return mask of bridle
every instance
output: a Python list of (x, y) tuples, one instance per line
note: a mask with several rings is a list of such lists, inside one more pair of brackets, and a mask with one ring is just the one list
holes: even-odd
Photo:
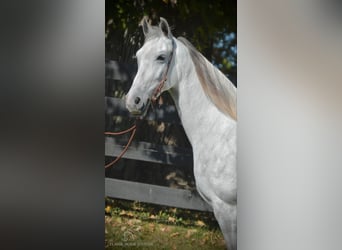
[(175, 47), (175, 43), (172, 37), (172, 50), (169, 57), (166, 68), (165, 72), (164, 72), (162, 80), (161, 80), (156, 88), (153, 93), (151, 99), (152, 103), (155, 103), (159, 96), (160, 96), (162, 89), (163, 88), (166, 81), (167, 81), (167, 77), (169, 70), (171, 62), (173, 58), (173, 55)]
[[(128, 149), (133, 139), (137, 129), (137, 123), (143, 118), (141, 117), (138, 118), (136, 118), (135, 123), (132, 127), (123, 131), (117, 132), (105, 132), (105, 135), (114, 135), (112, 136), (122, 135), (127, 133), (132, 132), (132, 133), (126, 145), (120, 154), (111, 162), (105, 165), (105, 169), (113, 165), (119, 161), (126, 152)], [(152, 103), (155, 104), (155, 103), (160, 95), (166, 81), (167, 81), (167, 77), (173, 56), (174, 51), (175, 47), (175, 43), (172, 37), (172, 50), (171, 52), (166, 66), (166, 70), (164, 72), (163, 77), (154, 91), (151, 98)]]

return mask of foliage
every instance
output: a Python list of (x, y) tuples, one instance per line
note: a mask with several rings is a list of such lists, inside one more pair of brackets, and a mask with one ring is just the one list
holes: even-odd
[(138, 25), (144, 16), (148, 16), (154, 25), (158, 24), (160, 16), (167, 19), (170, 26), (175, 37), (184, 36), (194, 44), (197, 49), (198, 49), (225, 74), (236, 74), (236, 13), (236, 1), (226, 0), (211, 1), (201, 0), (189, 0), (185, 1), (179, 0), (134, 0), (130, 1), (122, 0), (106, 0), (106, 58), (126, 62), (134, 62), (133, 56), (138, 48), (142, 46), (143, 41), (143, 37), (141, 29)]

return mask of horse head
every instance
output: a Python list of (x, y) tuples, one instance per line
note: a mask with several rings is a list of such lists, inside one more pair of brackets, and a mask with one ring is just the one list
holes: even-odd
[(166, 91), (172, 87), (170, 81), (167, 81), (169, 75), (172, 67), (171, 63), (173, 58), (174, 46), (175, 46), (169, 25), (164, 18), (160, 18), (159, 26), (151, 26), (145, 17), (142, 22), (142, 27), (145, 38), (145, 44), (137, 51), (136, 55), (138, 66), (138, 70), (131, 87), (126, 96), (126, 108), (133, 114), (139, 116), (145, 115), (151, 102), (156, 100), (162, 92)]

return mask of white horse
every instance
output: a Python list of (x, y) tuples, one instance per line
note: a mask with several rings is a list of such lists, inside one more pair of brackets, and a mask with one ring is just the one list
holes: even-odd
[(224, 237), (229, 250), (235, 250), (237, 246), (237, 224), (236, 220), (237, 190), (236, 147), (236, 89), (234, 85), (184, 38), (173, 38), (167, 21), (161, 17), (159, 26), (151, 26), (144, 18), (142, 24), (145, 39), (145, 43), (137, 52), (138, 72), (126, 97), (126, 108), (135, 115), (142, 116), (146, 113), (150, 103), (155, 100), (164, 91), (169, 91), (176, 105), (183, 126), (193, 148), (194, 166), (194, 173), (197, 190), (203, 198), (212, 208)]

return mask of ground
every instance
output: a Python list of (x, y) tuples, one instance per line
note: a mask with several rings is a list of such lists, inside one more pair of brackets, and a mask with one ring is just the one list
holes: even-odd
[(201, 249), (205, 250), (214, 249), (226, 249), (223, 237), (212, 213), (208, 212), (203, 212), (145, 204), (114, 199), (106, 199), (105, 218), (105, 249), (163, 249)]

